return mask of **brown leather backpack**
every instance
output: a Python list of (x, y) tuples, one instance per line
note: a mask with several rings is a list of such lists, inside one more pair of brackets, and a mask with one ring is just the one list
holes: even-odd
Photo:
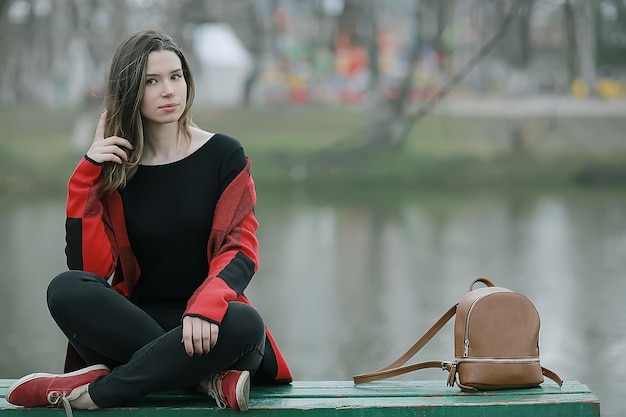
[[(540, 325), (539, 315), (535, 306), (529, 299), (522, 295), (505, 288), (497, 287), (487, 278), (477, 278), (471, 282), (468, 293), (460, 302), (449, 309), (408, 351), (395, 361), (381, 369), (352, 377), (356, 384), (398, 376), (415, 370), (427, 368), (440, 368), (448, 372), (447, 386), (453, 386), (455, 382), (463, 391), (492, 390), (535, 387), (544, 382), (544, 375), (562, 387), (562, 380), (558, 375), (540, 365), (538, 340)], [(424, 346), (456, 313), (454, 332), (455, 360), (451, 362), (431, 361), (402, 366)], [(474, 284), (481, 282), (488, 286), (473, 290)]]

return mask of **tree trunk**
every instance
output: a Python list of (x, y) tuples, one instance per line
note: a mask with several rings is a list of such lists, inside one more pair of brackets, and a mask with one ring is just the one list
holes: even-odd
[(565, 0), (563, 5), (564, 25), (566, 37), (566, 64), (568, 76), (568, 85), (572, 84), (578, 75), (579, 71), (576, 50), (577, 52), (576, 28), (574, 10), (571, 0)]
[(519, 42), (520, 68), (527, 69), (529, 66), (532, 47), (530, 36), (530, 32), (532, 12), (533, 4), (535, 0), (528, 0), (518, 19)]
[(380, 77), (378, 43), (377, 1), (373, 0), (367, 2), (366, 6), (365, 21), (367, 37), (368, 65), (369, 75), (369, 79), (367, 97), (368, 104), (367, 119), (367, 139), (368, 143), (372, 143), (376, 141), (379, 135), (378, 128), (380, 116), (381, 104)]
[[(405, 143), (412, 128), (416, 122), (427, 114), (455, 88), (468, 74), (475, 67), (488, 55), (496, 48), (507, 33), (516, 17), (520, 14), (520, 9), (526, 0), (515, 0), (510, 7), (509, 11), (500, 22), (495, 32), (490, 39), (481, 46), (478, 51), (440, 90), (436, 97), (430, 97), (425, 104), (415, 111), (408, 110), (408, 101), (405, 90), (404, 100), (397, 103), (395, 110), (388, 124), (388, 129), (390, 133), (387, 146), (396, 147), (400, 147)], [(410, 67), (406, 77), (410, 77), (415, 67), (416, 58)], [(414, 45), (413, 52), (417, 54), (419, 50), (419, 45)], [(405, 78), (405, 85), (410, 85), (407, 78)], [(441, 36), (440, 32), (437, 36)]]
[(596, 73), (596, 39), (595, 22), (596, 18), (595, 14), (596, 2), (585, 0), (579, 0), (574, 6), (575, 28), (577, 44), (578, 59), (582, 77), (588, 88), (589, 96), (595, 97), (598, 96), (596, 85), (597, 74)]

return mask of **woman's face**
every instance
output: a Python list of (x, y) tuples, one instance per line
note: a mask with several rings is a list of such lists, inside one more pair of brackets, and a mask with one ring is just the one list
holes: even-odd
[(146, 81), (140, 109), (144, 124), (165, 124), (177, 122), (185, 110), (187, 95), (187, 85), (183, 73), (181, 61), (175, 52), (165, 50), (151, 52), (148, 57), (146, 68)]

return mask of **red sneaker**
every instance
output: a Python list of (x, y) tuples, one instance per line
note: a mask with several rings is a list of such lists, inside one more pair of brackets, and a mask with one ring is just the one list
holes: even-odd
[(248, 410), (249, 395), (250, 389), (250, 375), (249, 371), (228, 370), (216, 373), (209, 379), (208, 388), (208, 395), (214, 398), (219, 408), (224, 408), (229, 407), (236, 411), (244, 411)]
[[(8, 388), (6, 395), (6, 400), (11, 404), (28, 407), (37, 407), (49, 405), (60, 405), (59, 401), (64, 398), (68, 400), (72, 400), (72, 391), (76, 388), (89, 383), (93, 381), (100, 376), (109, 374), (110, 370), (105, 365), (94, 365), (73, 372), (62, 374), (35, 373), (27, 375), (18, 380)], [(82, 392), (73, 395), (77, 398)]]

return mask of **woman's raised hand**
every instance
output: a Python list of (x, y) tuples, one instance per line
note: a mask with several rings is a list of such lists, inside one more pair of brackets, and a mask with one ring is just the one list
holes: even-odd
[(116, 136), (104, 138), (104, 130), (107, 113), (106, 108), (101, 115), (97, 125), (94, 140), (90, 148), (87, 152), (87, 156), (94, 161), (98, 163), (109, 162), (114, 162), (120, 164), (128, 160), (128, 154), (123, 148), (131, 150), (135, 147), (126, 139)]

